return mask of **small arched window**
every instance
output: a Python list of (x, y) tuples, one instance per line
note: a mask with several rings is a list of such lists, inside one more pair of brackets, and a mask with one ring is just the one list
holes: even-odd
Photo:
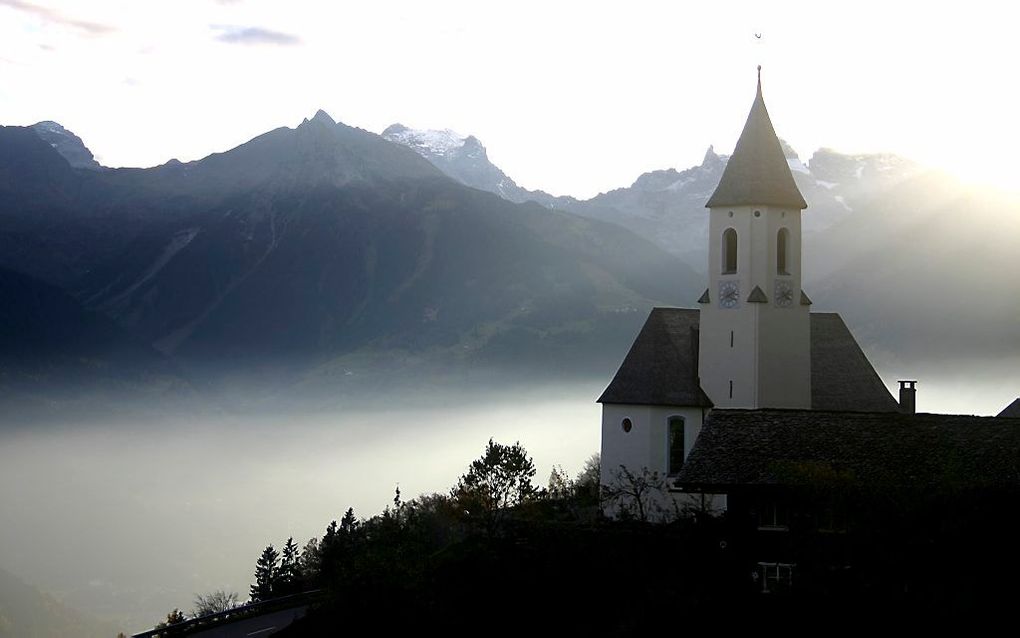
[(668, 464), (667, 473), (672, 475), (679, 472), (684, 462), (684, 449), (685, 445), (684, 434), (684, 429), (685, 421), (683, 417), (677, 416), (673, 416), (668, 419)]
[(733, 274), (737, 272), (737, 234), (734, 228), (729, 228), (724, 231), (722, 239), (722, 274)]
[(778, 231), (777, 240), (777, 273), (781, 275), (788, 275), (788, 258), (789, 232), (787, 228), (782, 228)]

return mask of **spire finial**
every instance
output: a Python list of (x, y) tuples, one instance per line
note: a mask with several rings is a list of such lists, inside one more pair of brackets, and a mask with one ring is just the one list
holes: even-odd
[(761, 87), (761, 67), (760, 63), (757, 67), (758, 78), (757, 79), (757, 93), (758, 97), (761, 97), (762, 90)]

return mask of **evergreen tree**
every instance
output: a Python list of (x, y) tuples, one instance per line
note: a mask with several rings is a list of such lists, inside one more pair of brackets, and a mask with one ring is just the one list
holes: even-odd
[(279, 554), (272, 544), (265, 548), (257, 562), (255, 573), (256, 582), (250, 587), (250, 597), (252, 602), (258, 602), (268, 600), (275, 596), (274, 587), (278, 582), (279, 574)]
[(360, 524), (353, 511), (353, 508), (348, 508), (343, 517), (340, 524), (340, 532), (348, 537), (357, 530)]
[(286, 595), (299, 592), (302, 587), (302, 576), (300, 568), (300, 550), (291, 536), (287, 541), (282, 551), (281, 560), (278, 576), (274, 589), (275, 595)]

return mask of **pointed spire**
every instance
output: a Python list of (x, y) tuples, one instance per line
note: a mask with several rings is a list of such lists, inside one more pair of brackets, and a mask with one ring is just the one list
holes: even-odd
[(807, 205), (795, 183), (782, 147), (769, 117), (763, 98), (759, 65), (756, 95), (744, 127), (717, 188), (706, 204), (707, 208), (747, 205), (768, 205), (804, 209)]

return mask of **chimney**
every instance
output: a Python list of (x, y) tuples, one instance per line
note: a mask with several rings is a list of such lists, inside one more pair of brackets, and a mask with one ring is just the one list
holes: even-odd
[(916, 411), (916, 380), (899, 380), (899, 396), (900, 412), (907, 414), (914, 414)]

